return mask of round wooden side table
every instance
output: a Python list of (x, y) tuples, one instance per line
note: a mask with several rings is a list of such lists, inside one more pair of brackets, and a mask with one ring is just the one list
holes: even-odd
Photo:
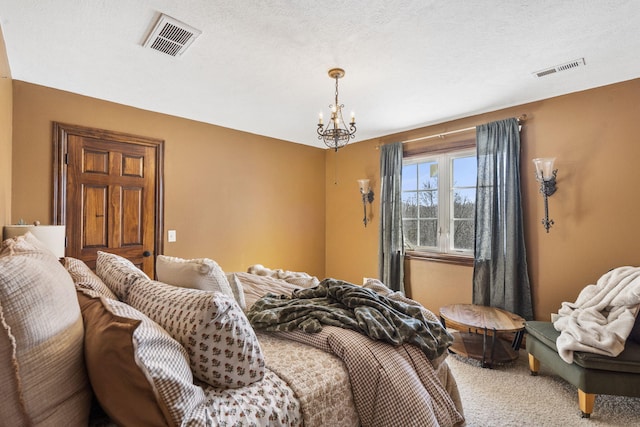
[[(454, 329), (454, 342), (449, 349), (454, 353), (481, 361), (483, 367), (490, 367), (495, 363), (502, 363), (514, 360), (518, 357), (518, 352), (524, 333), (524, 327), (525, 319), (515, 314), (499, 308), (470, 304), (452, 304), (440, 308), (440, 315), (443, 325), (448, 328)], [(514, 333), (514, 337), (510, 346), (505, 340), (499, 338), (500, 334)]]

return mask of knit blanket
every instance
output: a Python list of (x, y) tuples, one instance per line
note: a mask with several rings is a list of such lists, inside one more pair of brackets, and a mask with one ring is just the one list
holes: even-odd
[(292, 296), (268, 294), (255, 302), (246, 315), (255, 329), (270, 331), (288, 331), (301, 330), (308, 333), (315, 333), (322, 330), (324, 324), (354, 330), (375, 340), (383, 341), (393, 345), (412, 344), (421, 349), (431, 361), (444, 353), (453, 341), (453, 337), (442, 326), (439, 321), (427, 318), (419, 306), (388, 298), (379, 294), (373, 290), (335, 279), (325, 279), (316, 287), (292, 291)]
[(574, 303), (564, 302), (558, 312), (558, 317), (554, 323), (555, 329), (561, 332), (556, 342), (556, 346), (562, 359), (572, 364), (574, 351), (590, 352), (615, 357), (623, 351), (625, 343), (633, 327), (640, 304), (640, 267), (625, 266), (614, 269), (605, 274), (598, 279), (597, 283), (586, 286), (580, 293)]

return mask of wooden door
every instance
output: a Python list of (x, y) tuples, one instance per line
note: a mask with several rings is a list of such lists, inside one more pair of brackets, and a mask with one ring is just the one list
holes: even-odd
[(162, 141), (120, 133), (54, 123), (54, 140), (58, 178), (55, 182), (54, 223), (65, 223), (67, 239), (66, 255), (85, 261), (90, 267), (94, 269), (98, 250), (114, 253), (129, 259), (151, 277), (154, 277), (155, 254), (162, 252), (162, 237), (161, 211), (162, 203)]

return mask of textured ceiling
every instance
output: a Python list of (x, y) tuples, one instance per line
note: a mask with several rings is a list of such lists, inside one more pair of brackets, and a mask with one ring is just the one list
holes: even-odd
[[(319, 112), (327, 118), (334, 94), (334, 82), (327, 75), (328, 68), (343, 67), (347, 74), (340, 81), (340, 100), (347, 114), (355, 111), (359, 128), (354, 142), (581, 90), (640, 77), (640, 0), (489, 0), (485, 1), (441, 0), (294, 1), (200, 0), (179, 1), (171, 0), (0, 0), (0, 23), (5, 39), (12, 78), (110, 101), (308, 145), (324, 147), (314, 133)], [(141, 46), (162, 12), (203, 32), (182, 57), (172, 57)], [(584, 57), (586, 66), (538, 78), (533, 72)]]

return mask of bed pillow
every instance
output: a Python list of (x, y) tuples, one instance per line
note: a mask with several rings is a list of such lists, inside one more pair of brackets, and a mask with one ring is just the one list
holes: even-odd
[(65, 267), (73, 279), (76, 288), (79, 288), (92, 290), (107, 298), (113, 299), (117, 299), (117, 297), (104, 283), (84, 262), (78, 259), (70, 257), (65, 257)]
[(236, 273), (227, 273), (226, 276), (230, 286), (233, 293), (234, 298), (240, 307), (244, 311), (246, 308), (246, 300), (243, 287), (241, 281)]
[(247, 268), (247, 273), (263, 276), (271, 277), (279, 279), (300, 287), (307, 288), (318, 286), (320, 282), (318, 278), (314, 276), (312, 276), (305, 272), (291, 271), (280, 269), (271, 269), (259, 264), (255, 264)]
[(129, 303), (156, 322), (187, 349), (191, 368), (196, 378), (215, 387), (224, 388), (239, 388), (263, 379), (264, 374), (264, 358), (258, 341), (254, 331), (245, 315), (233, 298), (227, 296), (222, 293), (177, 287), (151, 280), (139, 280), (132, 285), (129, 295)]
[(189, 420), (196, 416), (197, 410), (204, 406), (205, 398), (203, 390), (194, 384), (185, 349), (154, 322), (146, 316), (123, 302), (102, 297), (94, 291), (79, 288), (77, 295), (85, 325), (85, 357), (90, 380), (97, 399), (106, 414), (118, 425), (173, 426), (187, 425)]
[(207, 258), (191, 259), (185, 259), (163, 255), (158, 255), (156, 261), (156, 272), (158, 281), (168, 284), (181, 287), (204, 290), (221, 292), (226, 295), (232, 297), (234, 296), (232, 290), (225, 274), (218, 264), (214, 261)]
[(27, 235), (5, 240), (0, 249), (0, 346), (0, 411), (2, 415), (1, 425), (49, 425), (84, 426), (88, 424), (92, 393), (86, 373), (83, 354), (83, 325), (72, 279), (55, 255), (30, 241), (36, 237)]
[(137, 280), (142, 279), (149, 279), (149, 277), (129, 260), (118, 255), (101, 251), (97, 251), (96, 273), (99, 277), (117, 297), (121, 301), (126, 302), (130, 286)]

